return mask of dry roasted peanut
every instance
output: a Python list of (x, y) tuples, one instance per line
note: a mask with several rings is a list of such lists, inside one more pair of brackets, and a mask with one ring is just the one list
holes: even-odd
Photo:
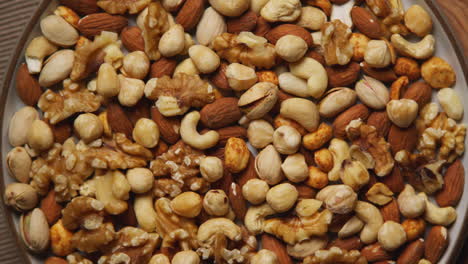
[(36, 206), (38, 202), (38, 194), (36, 190), (28, 184), (20, 183), (11, 183), (6, 186), (4, 194), (3, 199), (6, 205), (12, 207), (16, 210), (21, 212), (22, 211), (26, 211), (30, 210)]
[(300, 78), (308, 80), (308, 91), (309, 95), (315, 98), (320, 98), (325, 91), (327, 87), (328, 83), (328, 76), (324, 67), (319, 62), (314, 59), (308, 57), (304, 57), (304, 58), (296, 62), (290, 64), (289, 66), (291, 73)]
[(328, 185), (329, 181), (328, 180), (328, 175), (320, 169), (316, 167), (310, 165), (308, 174), (309, 176), (308, 180), (305, 183), (309, 186), (316, 189), (321, 189)]
[(278, 99), (278, 89), (276, 85), (272, 83), (268, 82), (260, 82), (253, 86), (248, 90), (239, 98), (238, 105), (241, 109), (246, 115), (246, 117), (252, 120), (261, 118), (271, 110), (276, 103)]
[(243, 170), (247, 167), (250, 155), (250, 152), (244, 140), (239, 138), (231, 137), (227, 141), (225, 148), (224, 157), (225, 155), (224, 164), (225, 166), (230, 172), (235, 173), (241, 172)]
[(298, 151), (301, 141), (301, 136), (299, 132), (294, 128), (290, 126), (282, 126), (275, 130), (273, 137), (273, 144), (276, 149), (279, 153), (288, 155), (296, 153)]
[(432, 35), (428, 35), (424, 37), (421, 41), (417, 42), (410, 42), (405, 39), (399, 34), (393, 34), (391, 38), (391, 43), (396, 50), (403, 55), (411, 57), (415, 59), (427, 59), (433, 55), (435, 48), (435, 40)]
[(183, 251), (180, 251), (176, 253), (172, 259), (171, 264), (199, 264), (200, 262), (200, 258), (196, 252), (191, 250), (187, 250)]
[(22, 183), (28, 183), (30, 178), (30, 173), (32, 162), (31, 158), (24, 147), (16, 147), (9, 151), (6, 157), (6, 161), (8, 170), (11, 176), (12, 176), (18, 181)]
[(424, 80), (432, 87), (438, 89), (442, 88), (451, 87), (455, 84), (456, 80), (456, 74), (454, 70), (451, 65), (447, 63), (444, 59), (438, 57), (434, 57), (422, 64), (421, 69), (421, 73)]
[(408, 218), (416, 218), (422, 215), (426, 209), (426, 204), (424, 198), (420, 196), (416, 195), (414, 188), (410, 184), (406, 184), (404, 189), (398, 197), (398, 204), (400, 211), (402, 215)]
[(375, 109), (383, 109), (387, 104), (389, 100), (389, 92), (386, 86), (381, 82), (373, 78), (368, 76), (364, 76), (364, 78), (356, 84), (355, 88), (357, 95), (362, 102), (369, 107)]
[(406, 76), (411, 80), (416, 80), (420, 79), (421, 75), (421, 70), (419, 66), (418, 62), (412, 59), (403, 57), (399, 57), (396, 61), (395, 65), (393, 69), (396, 74), (400, 76)]
[(255, 162), (255, 169), (258, 176), (269, 184), (274, 185), (280, 182), (284, 177), (282, 173), (280, 165), (281, 163), (281, 158), (279, 154), (273, 145), (269, 145), (263, 149), (256, 157)]
[(339, 214), (346, 214), (351, 212), (355, 208), (357, 199), (357, 195), (349, 186), (345, 185), (329, 185), (321, 190), (317, 195), (316, 199), (324, 202), (327, 209), (334, 213)]
[(273, 187), (267, 192), (266, 199), (267, 203), (277, 212), (280, 213), (285, 212), (292, 208), (296, 202), (298, 197), (298, 192), (296, 188), (292, 185), (288, 183), (283, 183)]
[(250, 144), (254, 147), (258, 149), (264, 148), (265, 147), (273, 142), (273, 138), (274, 130), (270, 123), (264, 120), (252, 120), (254, 121), (250, 122), (247, 130), (247, 134), (249, 141)]
[(420, 37), (424, 37), (432, 31), (432, 20), (429, 14), (425, 10), (425, 9), (418, 5), (413, 5), (406, 10), (404, 18), (405, 25), (409, 30), (415, 34)]
[(193, 110), (193, 112), (186, 114), (181, 123), (180, 134), (184, 142), (188, 144), (193, 147), (200, 149), (207, 149), (212, 147), (216, 145), (219, 139), (219, 134), (213, 130), (203, 134), (203, 135), (199, 134), (197, 130), (197, 125), (200, 118), (199, 112)]
[(464, 109), (460, 98), (458, 94), (454, 89), (450, 88), (443, 88), (438, 92), (437, 97), (441, 106), (448, 116), (449, 117), (456, 120), (460, 120), (463, 116)]
[(378, 232), (380, 228), (383, 224), (383, 219), (381, 214), (378, 208), (369, 203), (358, 201), (355, 208), (356, 216), (360, 218), (365, 224), (360, 234), (360, 237), (363, 243), (370, 244), (376, 241), (378, 236)]
[(314, 160), (319, 169), (325, 172), (329, 172), (333, 167), (333, 158), (332, 154), (327, 148), (323, 148), (314, 152)]
[(280, 114), (285, 118), (289, 118), (297, 122), (310, 132), (314, 132), (318, 127), (320, 119), (319, 113), (316, 105), (312, 102), (306, 99), (298, 98), (285, 99), (281, 104)]
[(304, 155), (303, 155), (299, 153), (295, 153), (297, 154), (290, 155), (287, 157), (281, 166), (282, 169), (286, 178), (292, 182), (296, 182), (296, 183), (304, 181), (308, 176), (308, 170)]
[(34, 120), (39, 119), (39, 114), (35, 108), (29, 106), (25, 106), (16, 112), (10, 120), (9, 125), (8, 136), (10, 145), (15, 146), (21, 146), (27, 143), (27, 135)]
[(156, 212), (154, 208), (152, 193), (149, 192), (144, 194), (136, 194), (134, 202), (134, 209), (136, 217), (138, 224), (141, 228), (147, 232), (152, 232), (155, 230), (157, 223), (157, 216)]
[(397, 249), (406, 242), (407, 239), (405, 231), (402, 226), (398, 223), (391, 221), (386, 221), (380, 228), (378, 232), (378, 240), (380, 244), (385, 250), (389, 251), (393, 251)]
[(101, 95), (105, 97), (112, 97), (118, 95), (120, 91), (120, 82), (117, 74), (114, 67), (108, 63), (104, 63), (100, 66), (96, 83), (96, 92)]
[(223, 16), (218, 13), (213, 7), (208, 7), (204, 12), (199, 23), (198, 22), (196, 33), (196, 37), (199, 43), (207, 46), (219, 35), (227, 31), (226, 23)]
[(364, 57), (364, 59), (368, 65), (375, 68), (384, 68), (388, 66), (392, 62), (392, 58), (391, 53), (386, 41), (382, 40), (372, 40), (368, 42), (365, 52)]
[(302, 27), (312, 30), (320, 30), (323, 24), (327, 21), (327, 17), (323, 11), (317, 8), (310, 6), (306, 6), (301, 8), (301, 14), (296, 24)]
[(262, 203), (266, 200), (266, 196), (270, 188), (269, 187), (267, 182), (259, 179), (250, 179), (243, 185), (242, 190), (243, 197), (252, 204), (257, 205)]
[(258, 79), (254, 69), (250, 67), (237, 63), (231, 63), (226, 69), (225, 75), (226, 75), (229, 85), (233, 90), (238, 91), (243, 91), (248, 89), (256, 83)]
[(143, 51), (135, 51), (128, 54), (123, 58), (122, 73), (127, 77), (138, 79), (143, 79), (147, 76), (150, 67), (150, 63), (149, 59)]
[(240, 15), (245, 11), (248, 9), (250, 4), (248, 0), (227, 0), (229, 1), (221, 0), (209, 0), (210, 5), (217, 11), (223, 15), (230, 17), (235, 17)]
[(426, 223), (424, 219), (420, 218), (415, 218), (417, 219), (407, 219), (403, 221), (402, 226), (406, 233), (407, 238), (408, 242), (419, 238), (423, 236), (426, 229)]
[(45, 64), (40, 74), (39, 78), (39, 82), (40, 86), (45, 87), (49, 87), (58, 83), (62, 81), (67, 78), (71, 73), (74, 62), (74, 50), (64, 49), (56, 52), (49, 57), (45, 62)]
[(223, 176), (223, 166), (222, 162), (219, 158), (215, 157), (205, 157), (201, 159), (200, 164), (200, 171), (203, 178), (209, 182), (215, 182), (222, 178)]
[(163, 34), (159, 42), (158, 48), (162, 55), (166, 57), (171, 57), (176, 55), (181, 54), (185, 47), (185, 34), (184, 29), (180, 24), (175, 24), (167, 31)]
[(57, 46), (48, 41), (44, 36), (40, 36), (31, 40), (25, 52), (25, 59), (29, 73), (34, 74), (40, 73), (43, 63), (44, 58), (48, 56), (57, 51)]
[(203, 201), (200, 195), (194, 192), (183, 192), (175, 197), (171, 202), (171, 207), (174, 212), (179, 215), (184, 217), (193, 218), (199, 215), (203, 207)]
[(197, 75), (200, 73), (196, 66), (191, 58), (187, 58), (178, 64), (175, 69), (173, 75), (174, 76), (180, 73), (185, 73), (189, 75)]
[(343, 88), (335, 88), (328, 91), (324, 98), (320, 101), (319, 106), (319, 112), (321, 116), (329, 118), (333, 117), (355, 104), (358, 95), (359, 97), (358, 88), (355, 93), (355, 91), (351, 89), (342, 87)]
[(259, 82), (268, 82), (272, 83), (276, 85), (279, 85), (279, 81), (276, 72), (272, 71), (257, 71), (256, 73)]
[(351, 37), (349, 41), (353, 44), (353, 52), (354, 50), (353, 57), (352, 56), (353, 61), (360, 62), (364, 60), (364, 55), (367, 48), (367, 46), (370, 40), (366, 35), (359, 33), (352, 33)]
[(229, 200), (227, 196), (223, 190), (219, 190), (215, 189), (216, 190), (211, 190), (206, 193), (203, 200), (203, 207), (206, 212), (210, 215), (217, 216), (223, 216), (227, 214), (229, 210)]
[(278, 79), (280, 88), (286, 92), (296, 96), (302, 97), (306, 97), (310, 96), (307, 84), (307, 81), (298, 77), (297, 77), (293, 74), (289, 72), (284, 72), (279, 75)]
[(289, 22), (294, 21), (300, 17), (301, 11), (301, 2), (298, 0), (271, 0), (262, 8), (260, 13), (263, 18), (270, 22), (278, 22), (276, 21)]
[(307, 43), (301, 38), (297, 36), (293, 35), (285, 35), (278, 40), (275, 46), (276, 53), (283, 59), (289, 62), (295, 62), (301, 59), (305, 54), (308, 49)]
[(63, 226), (61, 218), (58, 222), (53, 225), (50, 229), (50, 233), (51, 245), (52, 253), (55, 255), (64, 257), (72, 253), (74, 249), (72, 245), (72, 241), (73, 233), (68, 230)]
[(67, 47), (72, 46), (78, 41), (79, 35), (76, 29), (71, 25), (67, 21), (61, 17), (56, 15), (50, 15), (41, 20), (40, 24), (41, 30), (45, 37), (50, 41), (55, 44), (63, 47)]
[(369, 201), (381, 206), (382, 206), (392, 201), (393, 192), (384, 184), (382, 183), (376, 183), (370, 188), (366, 194), (366, 196)]
[(304, 147), (310, 150), (316, 150), (320, 148), (324, 145), (329, 141), (330, 141), (333, 136), (333, 134), (332, 127), (325, 123), (321, 123), (318, 129), (314, 132), (308, 134), (303, 137), (303, 142), (302, 142)]
[(119, 101), (122, 105), (130, 107), (135, 106), (142, 97), (143, 97), (145, 88), (145, 84), (142, 80), (131, 78), (126, 77), (122, 75), (119, 75), (120, 90), (118, 96)]
[(153, 120), (146, 118), (140, 118), (136, 123), (132, 133), (133, 139), (139, 144), (147, 148), (152, 148), (156, 146), (158, 144), (159, 140), (159, 129), (157, 125)]
[(29, 146), (33, 149), (37, 151), (44, 151), (49, 149), (54, 145), (54, 140), (53, 133), (49, 125), (45, 122), (41, 120), (34, 120), (31, 125), (27, 134), (27, 142)]
[(416, 118), (418, 114), (418, 104), (414, 100), (408, 99), (402, 99), (398, 100), (392, 100), (388, 103), (386, 108), (389, 119), (396, 125), (402, 128), (408, 128), (413, 122)]
[(80, 115), (75, 119), (74, 124), (74, 128), (76, 132), (81, 139), (87, 143), (91, 142), (101, 137), (103, 133), (103, 125), (100, 119), (95, 115), (91, 113), (85, 113)]
[(132, 192), (140, 194), (145, 193), (152, 189), (154, 181), (153, 173), (149, 169), (145, 168), (132, 168), (134, 169), (129, 169), (126, 174), (127, 180), (130, 185)]
[(283, 116), (279, 115), (277, 115), (274, 120), (274, 127), (277, 128), (281, 127), (282, 126), (290, 126), (294, 128), (303, 136), (307, 134), (307, 130), (298, 123), (295, 121), (288, 118), (284, 118)]

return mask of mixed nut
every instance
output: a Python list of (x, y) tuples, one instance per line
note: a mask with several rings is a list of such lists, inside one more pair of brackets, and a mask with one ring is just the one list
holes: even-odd
[[(31, 41), (26, 49), (25, 58), (16, 75), (16, 92), (25, 105), (10, 120), (8, 138), (12, 148), (5, 158), (9, 174), (19, 182), (6, 185), (3, 202), (22, 214), (20, 224), (21, 239), (31, 252), (49, 256), (45, 264), (71, 263), (194, 264), (198, 263), (305, 264), (351, 264), (380, 263), (417, 264), (438, 263), (448, 245), (448, 228), (458, 218), (454, 207), (460, 202), (464, 186), (464, 169), (461, 158), (465, 150), (466, 125), (457, 123), (463, 116), (462, 100), (453, 88), (457, 78), (454, 69), (443, 59), (436, 56), (431, 15), (417, 4), (404, 11), (402, 0), (228, 0), (59, 0), (61, 6), (40, 21), (42, 34)], [(124, 14), (137, 15), (136, 26), (129, 26), (130, 18)], [(441, 108), (431, 100), (434, 91)]]

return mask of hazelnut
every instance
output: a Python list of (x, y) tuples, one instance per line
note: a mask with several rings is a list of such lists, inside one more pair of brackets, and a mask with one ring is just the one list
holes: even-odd
[(203, 202), (201, 196), (194, 192), (183, 192), (175, 197), (171, 202), (171, 206), (175, 213), (179, 215), (184, 217), (193, 218), (199, 215), (203, 206)]
[(273, 144), (279, 153), (284, 154), (293, 154), (297, 152), (301, 143), (301, 135), (297, 130), (292, 127), (288, 126), (282, 126), (275, 130), (273, 137)]
[(200, 72), (205, 74), (213, 72), (217, 69), (220, 64), (220, 59), (218, 55), (211, 49), (205, 46), (201, 45), (194, 45), (189, 48), (188, 52), (190, 57), (193, 61), (195, 65)]
[(147, 192), (152, 189), (154, 181), (154, 177), (152, 171), (146, 168), (132, 168), (134, 169), (129, 169), (126, 174), (127, 180), (130, 185), (132, 192), (140, 194), (143, 193)]
[(148, 73), (150, 67), (150, 63), (149, 59), (143, 51), (135, 51), (126, 55), (123, 59), (123, 65), (121, 70), (123, 74), (127, 77), (138, 79), (144, 79)]
[(297, 204), (295, 210), (298, 216), (305, 217), (311, 216), (315, 214), (321, 207), (323, 203), (324, 202), (314, 199), (301, 199)]
[(387, 43), (383, 40), (372, 40), (368, 42), (364, 57), (365, 62), (370, 66), (376, 68), (383, 68), (388, 66), (391, 62), (392, 58), (389, 47), (388, 47)]
[(322, 171), (318, 168), (313, 166), (310, 166), (308, 172), (308, 179), (306, 182), (307, 185), (313, 188), (317, 189), (321, 189), (328, 185), (328, 181), (329, 182), (327, 173), (326, 173)]
[(184, 251), (180, 251), (176, 253), (172, 259), (172, 260), (171, 264), (198, 264), (200, 263), (200, 259), (197, 253), (191, 250), (186, 250)]
[(101, 120), (95, 115), (91, 113), (80, 114), (75, 120), (74, 123), (74, 128), (79, 137), (85, 142), (88, 143), (93, 141), (101, 137), (104, 129)]
[(354, 210), (357, 200), (357, 195), (352, 188), (346, 185), (331, 185), (324, 188), (317, 194), (316, 199), (324, 202), (327, 209), (334, 213), (339, 214), (346, 214)]
[(292, 182), (298, 183), (303, 181), (307, 179), (308, 175), (308, 168), (305, 159), (304, 155), (303, 155), (299, 153), (295, 153), (297, 154), (290, 155), (287, 157), (281, 166), (282, 169), (286, 178)]
[(251, 145), (256, 148), (259, 149), (266, 147), (268, 144), (272, 143), (274, 130), (270, 123), (264, 120), (253, 120), (249, 125), (247, 131), (247, 136)]
[(118, 95), (118, 99), (121, 105), (129, 107), (135, 106), (138, 102), (144, 95), (145, 84), (142, 80), (133, 78), (129, 78), (119, 74), (120, 90)]
[(296, 188), (292, 184), (288, 183), (283, 183), (273, 187), (267, 192), (266, 201), (276, 212), (280, 213), (285, 212), (292, 208), (296, 202), (298, 198), (298, 192)]
[(285, 60), (289, 62), (295, 62), (299, 60), (304, 56), (308, 49), (308, 46), (304, 39), (294, 35), (285, 35), (278, 40), (275, 46), (276, 53)]
[(134, 140), (139, 144), (147, 148), (151, 148), (155, 147), (158, 143), (160, 134), (159, 129), (157, 125), (153, 120), (145, 118), (141, 118), (136, 122), (132, 135)]
[(54, 145), (54, 140), (53, 133), (49, 125), (45, 122), (41, 120), (34, 120), (31, 125), (28, 132), (27, 137), (27, 142), (29, 146), (33, 149), (37, 151), (44, 151), (49, 149)]
[(402, 99), (398, 100), (391, 100), (387, 105), (387, 113), (390, 120), (396, 125), (402, 128), (406, 128), (410, 126), (416, 118), (418, 114), (418, 106), (417, 102), (411, 99)]
[(255, 159), (255, 170), (260, 179), (267, 181), (266, 182), (271, 185), (274, 185), (280, 182), (284, 177), (282, 173), (281, 166), (281, 158), (277, 150), (271, 145), (269, 145), (259, 152)]
[(323, 24), (327, 21), (327, 17), (325, 13), (321, 10), (318, 8), (310, 6), (304, 6), (306, 7), (302, 7), (301, 14), (296, 24), (300, 26), (314, 31), (319, 30), (320, 30)]
[(223, 216), (227, 214), (229, 210), (230, 206), (229, 205), (229, 200), (227, 196), (223, 190), (218, 189), (216, 190), (211, 190), (206, 193), (204, 198), (203, 201), (203, 207), (206, 212), (210, 215), (217, 216)]
[(225, 73), (228, 80), (229, 85), (233, 90), (238, 91), (243, 91), (248, 89), (254, 85), (257, 82), (258, 78), (253, 68), (237, 63), (233, 63), (228, 65)]
[(212, 157), (208, 156), (201, 159), (200, 164), (200, 171), (203, 178), (209, 182), (215, 182), (222, 178), (224, 173), (222, 161), (218, 158), (216, 157)]
[(253, 204), (256, 205), (263, 203), (265, 201), (268, 190), (269, 192), (269, 187), (268, 183), (262, 180), (258, 179), (250, 179), (243, 185), (242, 190), (243, 197), (248, 201)]
[(210, 5), (220, 13), (225, 16), (232, 17), (240, 16), (241, 14), (249, 8), (250, 1), (246, 0), (232, 0), (228, 1), (224, 0), (209, 0)]
[(225, 155), (224, 165), (230, 172), (235, 173), (241, 172), (243, 170), (247, 167), (250, 156), (250, 152), (245, 141), (239, 138), (232, 137), (227, 140), (225, 148)]
[(276, 21), (289, 22), (294, 21), (300, 17), (301, 11), (301, 2), (298, 0), (270, 0), (261, 10), (260, 15), (266, 20), (270, 22), (278, 22)]
[(250, 262), (252, 264), (278, 264), (280, 263), (275, 253), (269, 250), (265, 249), (261, 249), (261, 250), (251, 257)]
[(389, 251), (393, 251), (397, 249), (406, 242), (407, 239), (405, 231), (401, 225), (401, 224), (397, 223), (393, 221), (386, 221), (380, 228), (378, 232), (378, 240), (380, 244), (385, 250)]

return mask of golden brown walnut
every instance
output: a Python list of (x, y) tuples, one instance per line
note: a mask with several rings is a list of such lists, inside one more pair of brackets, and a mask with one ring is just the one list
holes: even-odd
[(323, 25), (321, 30), (322, 36), (321, 45), (324, 51), (324, 55), (326, 63), (330, 66), (338, 64), (341, 65), (345, 65), (349, 63), (354, 54), (354, 47), (350, 40), (352, 33), (349, 27), (345, 24), (339, 20), (333, 20), (332, 22), (328, 22)]
[(131, 14), (136, 14), (143, 10), (143, 9), (147, 7), (151, 0), (99, 0), (96, 4), (108, 13), (113, 14), (123, 14), (128, 11)]
[(99, 259), (99, 263), (103, 264), (124, 263), (131, 264), (148, 263), (153, 254), (153, 253), (160, 243), (160, 236), (155, 233), (148, 233), (138, 228), (126, 226), (117, 232), (116, 238), (103, 252), (103, 256)]
[(85, 88), (83, 84), (71, 83), (70, 80), (64, 80), (64, 89), (58, 91), (57, 93), (51, 90), (48, 90), (42, 94), (38, 102), (38, 106), (44, 113), (44, 117), (48, 119), (51, 124), (56, 124), (76, 113), (83, 112), (93, 112), (99, 109), (101, 105), (102, 98), (100, 95), (96, 95)]
[(374, 170), (377, 175), (381, 177), (388, 175), (392, 171), (394, 164), (394, 160), (391, 154), (390, 148), (390, 144), (383, 137), (378, 135), (376, 128), (368, 125), (359, 120), (360, 121), (355, 120), (350, 123), (346, 129), (348, 137), (353, 143), (359, 147), (362, 152), (367, 152), (371, 155), (375, 162)]
[(70, 253), (67, 257), (67, 260), (68, 264), (93, 264), (93, 262), (91, 260), (87, 259), (80, 254), (76, 252), (71, 254)]
[(264, 231), (282, 239), (285, 242), (291, 245), (293, 245), (309, 238), (312, 236), (318, 236), (325, 235), (328, 230), (328, 226), (331, 222), (332, 218), (332, 214), (328, 209), (318, 212), (311, 216), (305, 217), (279, 218), (273, 218), (265, 221), (264, 227)]
[(73, 247), (83, 252), (92, 253), (103, 249), (107, 245), (115, 239), (116, 234), (112, 223), (104, 223), (98, 228), (94, 230), (88, 230), (82, 229), (75, 233), (72, 238), (72, 243)]
[(153, 189), (153, 193), (155, 197), (163, 197), (168, 196), (172, 198), (175, 197), (181, 193), (182, 193), (182, 188), (180, 187), (183, 187), (180, 183), (172, 179), (164, 178), (155, 180), (154, 186)]
[(62, 220), (63, 226), (67, 229), (72, 231), (80, 227), (90, 230), (94, 230), (100, 227), (104, 218), (103, 219), (103, 214), (104, 204), (98, 200), (93, 198), (89, 197), (80, 196), (75, 198), (68, 203), (66, 207), (62, 211)]
[(329, 249), (325, 249), (316, 251), (312, 256), (305, 258), (303, 264), (367, 264), (367, 261), (365, 257), (360, 255), (362, 254), (357, 250), (353, 250), (349, 251), (336, 247), (332, 247)]
[(148, 13), (144, 21), (143, 36), (145, 44), (145, 51), (148, 56), (150, 60), (157, 60), (162, 56), (158, 48), (160, 40), (162, 36), (170, 27), (169, 22), (169, 15), (163, 7), (160, 2), (151, 2), (148, 7)]
[[(231, 63), (240, 63), (247, 66), (268, 69), (273, 67), (276, 63), (276, 53), (274, 45), (267, 43), (266, 39), (257, 36), (253, 37), (253, 41), (248, 43), (237, 35), (228, 33), (223, 33), (215, 38), (212, 44), (213, 48), (221, 58), (225, 59)], [(245, 38), (251, 37), (249, 36)]]

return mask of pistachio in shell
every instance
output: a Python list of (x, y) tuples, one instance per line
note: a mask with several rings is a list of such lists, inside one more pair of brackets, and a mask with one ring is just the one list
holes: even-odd
[(49, 245), (50, 238), (49, 233), (49, 226), (45, 215), (43, 211), (36, 207), (33, 211), (23, 214), (20, 219), (20, 234), (24, 244), (30, 250), (35, 253), (39, 253), (43, 252), (48, 249)]
[(5, 187), (4, 200), (5, 204), (12, 207), (16, 210), (21, 212), (30, 210), (36, 206), (38, 202), (38, 196), (37, 192), (34, 188), (27, 184), (21, 183), (12, 183)]
[(242, 95), (238, 101), (238, 105), (242, 111), (246, 114), (246, 117), (252, 120), (262, 118), (266, 114), (273, 108), (276, 103), (278, 99), (278, 88), (275, 84), (268, 82), (259, 82), (253, 86)]
[(6, 161), (8, 170), (11, 176), (12, 176), (17, 180), (22, 183), (28, 183), (30, 176), (30, 171), (32, 163), (31, 157), (30, 157), (25, 148), (21, 147), (15, 147), (7, 154)]

